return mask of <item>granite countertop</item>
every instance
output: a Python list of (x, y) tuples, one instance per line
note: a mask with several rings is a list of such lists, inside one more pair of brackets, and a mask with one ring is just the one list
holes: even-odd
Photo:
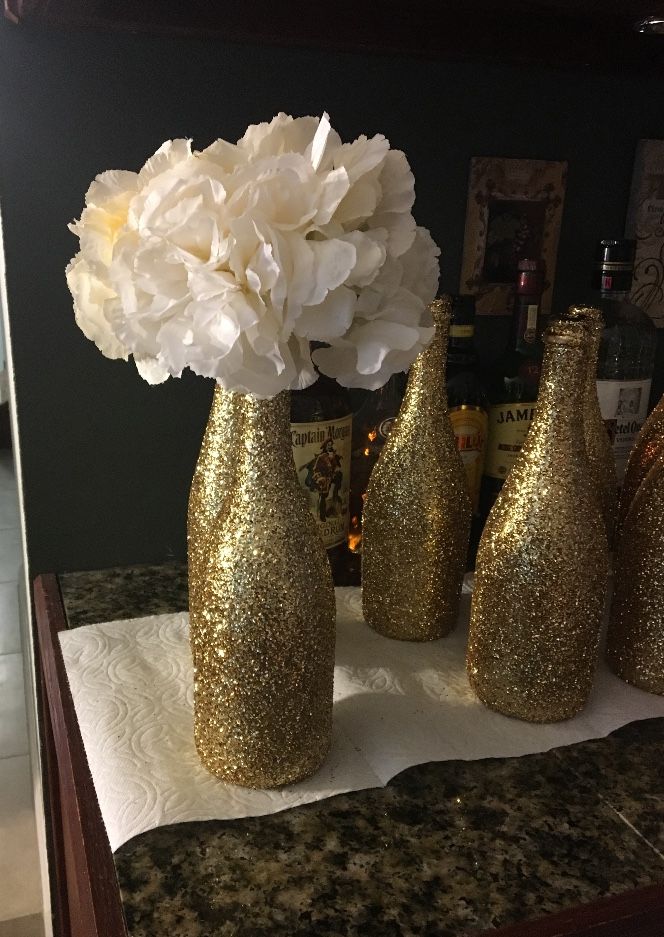
[[(407, 769), (382, 788), (350, 793), (262, 818), (178, 824), (141, 834), (116, 850), (115, 860), (131, 937), (317, 937), (457, 937), (544, 915), (605, 896), (664, 881), (664, 718), (631, 723), (606, 738), (519, 758), (434, 762)], [(186, 609), (186, 569), (178, 564), (62, 574), (59, 579), (70, 626)]]

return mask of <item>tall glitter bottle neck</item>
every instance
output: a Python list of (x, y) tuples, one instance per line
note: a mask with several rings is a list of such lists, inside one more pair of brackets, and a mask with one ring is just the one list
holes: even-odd
[(268, 505), (272, 496), (267, 493), (280, 491), (292, 485), (298, 487), (292, 451), (290, 431), (290, 391), (283, 391), (270, 399), (258, 399), (249, 395), (245, 398), (244, 409), (244, 423), (243, 456), (240, 468), (240, 483), (245, 476), (259, 482), (265, 496), (262, 500)]
[(536, 411), (524, 449), (546, 451), (552, 461), (570, 464), (579, 448), (579, 437), (585, 392), (588, 356), (588, 338), (584, 325), (580, 322), (559, 323), (545, 333), (545, 352)]
[(447, 298), (433, 301), (430, 307), (435, 329), (434, 337), (429, 345), (418, 357), (411, 368), (403, 404), (404, 411), (419, 413), (421, 419), (428, 420), (428, 414), (440, 414), (447, 410), (446, 379), (446, 356), (451, 316), (451, 305)]

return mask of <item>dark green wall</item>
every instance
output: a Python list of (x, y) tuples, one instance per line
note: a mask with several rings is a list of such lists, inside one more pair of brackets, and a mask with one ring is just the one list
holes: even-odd
[(664, 138), (664, 80), (611, 78), (584, 73), (491, 66), (146, 37), (116, 33), (32, 34), (3, 22), (0, 32), (0, 182), (31, 572), (98, 567), (184, 556), (186, 498), (212, 387), (192, 376), (151, 389), (141, 381), (132, 365), (105, 360), (74, 324), (63, 271), (77, 244), (65, 225), (81, 211), (85, 190), (96, 172), (109, 168), (138, 168), (165, 138), (187, 135), (202, 147), (217, 135), (236, 140), (248, 123), (269, 119), (280, 109), (293, 114), (318, 114), (326, 108), (343, 138), (381, 131), (409, 156), (417, 181), (416, 216), (442, 246), (442, 288), (457, 289), (464, 227), (468, 163), (473, 154), (569, 160), (569, 176), (554, 301), (557, 307), (584, 298), (594, 240), (622, 233), (636, 141), (643, 137)]

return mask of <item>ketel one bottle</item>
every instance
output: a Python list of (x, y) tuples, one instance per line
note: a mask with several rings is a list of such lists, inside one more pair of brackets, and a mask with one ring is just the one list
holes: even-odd
[(618, 481), (622, 483), (630, 451), (646, 418), (657, 343), (656, 328), (646, 313), (629, 301), (634, 265), (635, 242), (625, 239), (599, 241), (597, 248), (593, 278), (593, 304), (602, 310), (605, 325), (598, 357), (597, 386), (601, 412), (612, 440)]
[(538, 391), (543, 353), (541, 311), (541, 299), (544, 283), (544, 263), (534, 259), (524, 259), (518, 262), (518, 275), (510, 341), (507, 349), (492, 370), (489, 382), (489, 423), (487, 447), (480, 499), (480, 509), (483, 517), (487, 516), (510, 471), (524, 442), (534, 414)]
[(447, 390), (448, 412), (462, 461), (473, 510), (473, 527), (471, 531), (471, 547), (473, 554), (481, 532), (479, 518), (479, 502), (487, 439), (489, 402), (486, 389), (479, 375), (474, 342), (475, 314), (475, 297), (470, 295), (456, 295), (451, 297), (452, 309), (447, 358)]
[(336, 381), (321, 374), (316, 382), (306, 390), (291, 392), (291, 424), (292, 446), (297, 476), (309, 499), (311, 512), (318, 522), (318, 527), (336, 579), (342, 575), (347, 554), (347, 540), (349, 524), (349, 506), (352, 429), (352, 414), (348, 390), (338, 385)]

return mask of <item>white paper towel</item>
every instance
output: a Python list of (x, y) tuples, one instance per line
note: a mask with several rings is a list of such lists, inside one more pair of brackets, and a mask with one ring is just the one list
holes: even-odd
[(188, 640), (188, 616), (183, 613), (85, 626), (59, 634), (65, 663), (87, 756), (112, 850), (150, 828), (184, 821), (233, 818), (267, 814), (340, 793), (385, 785), (395, 774), (412, 765), (437, 760), (516, 756), (603, 736), (630, 721), (664, 715), (664, 699), (627, 686), (600, 663), (591, 700), (585, 710), (571, 721), (552, 725), (532, 725), (487, 710), (472, 693), (464, 670), (470, 595), (464, 592), (458, 628), (447, 638), (431, 643), (396, 642), (379, 636), (362, 621), (360, 589), (337, 589), (337, 635), (333, 748), (323, 767), (312, 779), (274, 791), (254, 791), (225, 784), (208, 774), (199, 762), (193, 740), (193, 673)]

